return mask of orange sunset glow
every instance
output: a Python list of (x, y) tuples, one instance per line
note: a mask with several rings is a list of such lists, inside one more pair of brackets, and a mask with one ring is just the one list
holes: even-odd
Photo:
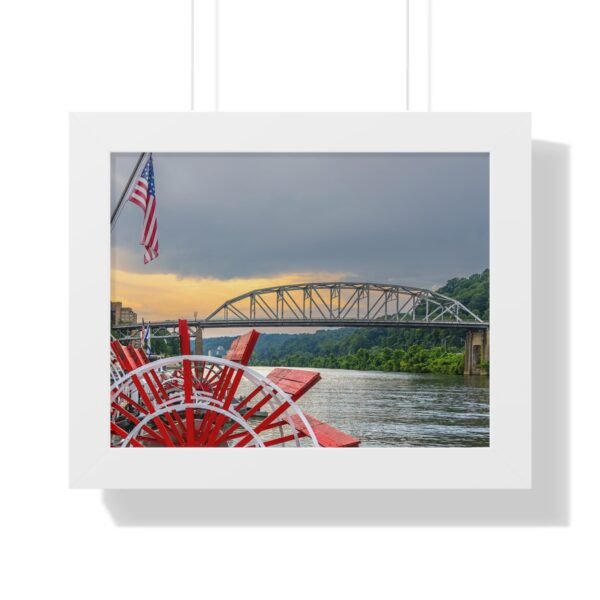
[(288, 273), (270, 277), (248, 278), (238, 278), (223, 280), (211, 278), (183, 277), (170, 273), (162, 274), (148, 274), (114, 270), (111, 274), (111, 299), (120, 301), (137, 312), (139, 319), (143, 318), (149, 321), (167, 320), (192, 317), (196, 311), (199, 318), (207, 316), (225, 301), (252, 290), (261, 288), (314, 281), (340, 281), (348, 274), (342, 273), (312, 272), (306, 273)]

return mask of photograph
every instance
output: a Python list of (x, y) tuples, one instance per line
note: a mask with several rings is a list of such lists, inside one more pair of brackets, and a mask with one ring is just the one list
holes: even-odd
[(402, 0), (220, 0), (80, 2), (4, 2), (3, 7), (3, 183), (5, 316), (18, 321), (17, 333), (4, 342), (3, 516), (3, 596), (9, 600), (199, 597), (208, 600), (240, 594), (246, 600), (301, 598), (456, 600), (575, 600), (599, 597), (597, 572), (600, 490), (598, 471), (599, 392), (592, 390), (599, 336), (589, 306), (598, 285), (598, 109), (599, 3)]
[(490, 307), (489, 280), (490, 160), (485, 152), (206, 153), (112, 152), (111, 157), (111, 250), (110, 443), (112, 447), (252, 447), (325, 448), (488, 447), (490, 443)]

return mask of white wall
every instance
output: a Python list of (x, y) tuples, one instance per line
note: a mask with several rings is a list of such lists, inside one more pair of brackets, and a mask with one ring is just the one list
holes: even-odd
[[(109, 0), (94, 2), (32, 0), (0, 6), (2, 218), (1, 248), (4, 295), (2, 411), (2, 586), (13, 588), (5, 597), (118, 597), (173, 598), (177, 596), (316, 597), (376, 598), (397, 595), (419, 598), (593, 597), (598, 592), (596, 539), (599, 532), (598, 456), (597, 329), (594, 306), (598, 290), (597, 245), (600, 158), (594, 136), (598, 131), (598, 11), (595, 3), (583, 0), (433, 0), (431, 98), (434, 111), (530, 110), (534, 114), (534, 137), (569, 145), (572, 153), (571, 226), (572, 342), (571, 418), (561, 406), (547, 406), (555, 417), (551, 433), (539, 418), (536, 433), (552, 460), (540, 460), (538, 480), (555, 482), (541, 491), (552, 511), (524, 496), (475, 494), (383, 497), (370, 519), (360, 509), (364, 495), (314, 497), (189, 495), (126, 496), (67, 490), (67, 400), (64, 331), (67, 320), (67, 111), (72, 110), (187, 110), (190, 104), (188, 0)], [(342, 2), (254, 1), (255, 14), (232, 0), (222, 0), (221, 19), (244, 12), (243, 23), (223, 25), (222, 72), (221, 107), (240, 109), (403, 110), (402, 22), (402, 2), (358, 0)], [(197, 108), (211, 109), (215, 90), (196, 74)], [(339, 527), (293, 527), (284, 503), (292, 502), (300, 524), (313, 525), (330, 519)], [(550, 253), (543, 281), (552, 282), (553, 262), (561, 273), (561, 258)], [(178, 501), (181, 519), (168, 519), (159, 507)], [(559, 328), (569, 314), (559, 307), (547, 329)], [(570, 429), (571, 475), (564, 464), (566, 428)], [(176, 527), (187, 522), (206, 525), (208, 509), (214, 512), (216, 526)], [(297, 79), (288, 68), (305, 69), (293, 94), (288, 91)], [(353, 512), (362, 513), (360, 528), (348, 527)], [(210, 72), (212, 62), (199, 56), (198, 69)], [(372, 526), (385, 520), (417, 527)], [(162, 527), (145, 526), (154, 510)], [(234, 72), (243, 56), (246, 80)], [(134, 502), (140, 502), (139, 519), (129, 513)], [(274, 34), (274, 55), (269, 52), (268, 30)], [(540, 230), (548, 249), (553, 236)], [(196, 46), (211, 51), (202, 36)], [(307, 48), (285, 46), (305, 40)], [(335, 12), (343, 5), (347, 18)]]

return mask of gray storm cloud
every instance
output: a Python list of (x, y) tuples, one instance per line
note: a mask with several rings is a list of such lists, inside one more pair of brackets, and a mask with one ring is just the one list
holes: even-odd
[[(222, 279), (274, 275), (289, 272), (322, 272), (349, 273), (349, 279), (379, 282), (393, 282), (426, 287), (440, 285), (451, 277), (479, 272), (489, 266), (489, 162), (487, 154), (275, 154), (154, 154), (158, 210), (160, 257), (144, 267), (139, 239), (142, 213), (135, 205), (127, 203), (113, 231), (113, 267), (130, 271), (209, 277)], [(134, 154), (116, 154), (112, 160), (111, 202), (114, 206), (137, 158)]]

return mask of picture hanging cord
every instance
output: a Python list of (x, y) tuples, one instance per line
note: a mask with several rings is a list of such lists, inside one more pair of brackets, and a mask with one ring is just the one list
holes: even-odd
[(428, 0), (427, 7), (427, 80), (426, 84), (427, 88), (427, 111), (432, 112), (432, 33), (432, 0)]
[(191, 53), (190, 57), (191, 69), (191, 84), (190, 91), (191, 111), (194, 111), (194, 76), (195, 64), (194, 60), (195, 56), (195, 27), (194, 0), (190, 0), (191, 20), (191, 30), (190, 35)]
[[(410, 0), (405, 0), (406, 4), (405, 25), (405, 111), (410, 112)], [(214, 67), (214, 98), (215, 112), (219, 112), (219, 0), (214, 0), (214, 34), (215, 38), (214, 47), (215, 62)], [(195, 0), (190, 0), (191, 32), (191, 57), (190, 89), (191, 111), (194, 111), (195, 59)], [(428, 74), (428, 95), (427, 110), (431, 112), (431, 0), (428, 0)]]
[(220, 40), (220, 23), (219, 0), (215, 0), (215, 4), (214, 8), (215, 14), (215, 29), (214, 33), (215, 37), (214, 48), (215, 61), (214, 68), (214, 98), (215, 112), (219, 112), (220, 108), (219, 87), (220, 83), (219, 78), (220, 71), (219, 66), (220, 54), (219, 56)]
[(406, 56), (405, 61), (405, 90), (406, 96), (405, 101), (407, 113), (410, 109), (410, 0), (406, 0), (405, 31), (406, 44), (405, 51)]
[[(190, 77), (190, 108), (192, 112), (195, 110), (195, 22), (195, 0), (190, 0), (190, 19), (191, 23), (190, 36), (190, 66), (191, 70)], [(214, 76), (214, 108), (215, 112), (219, 112), (219, 0), (214, 0), (214, 33), (215, 37), (214, 48), (215, 53)]]

